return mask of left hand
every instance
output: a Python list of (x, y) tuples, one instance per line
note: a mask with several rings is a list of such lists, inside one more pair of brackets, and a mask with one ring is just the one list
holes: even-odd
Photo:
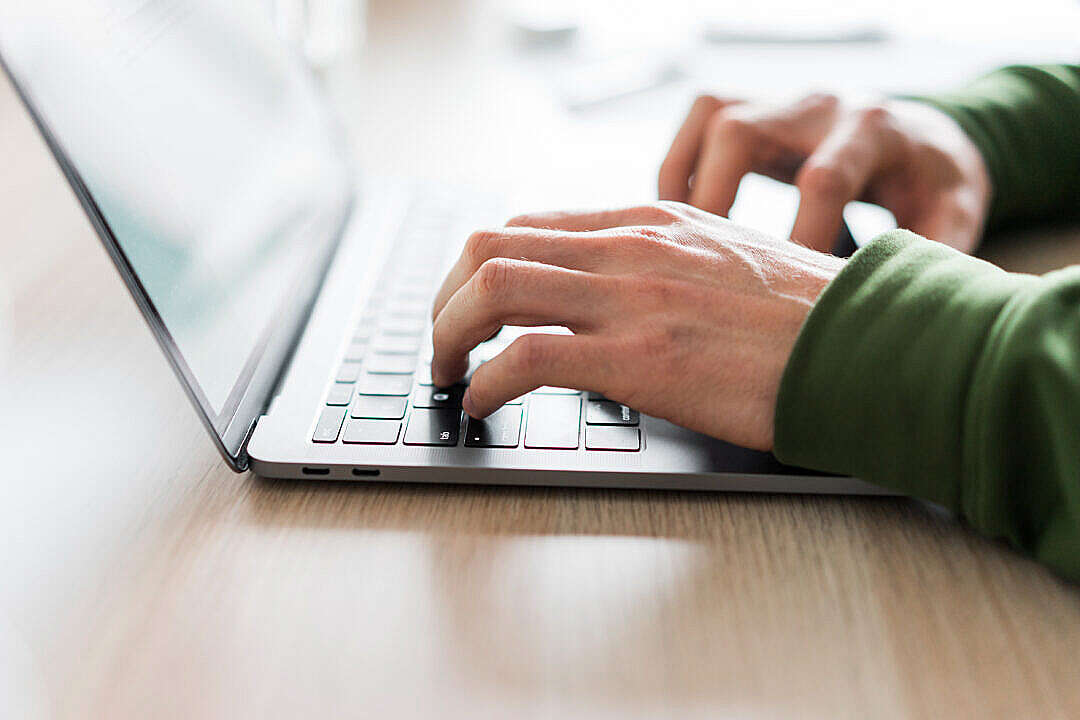
[(703, 96), (694, 103), (659, 172), (659, 198), (687, 202), (711, 213), (728, 214), (743, 176), (755, 171), (785, 182), (794, 182), (802, 197), (791, 235), (797, 242), (822, 250), (831, 248), (841, 227), (844, 208), (849, 201), (863, 199), (889, 209), (902, 227), (970, 254), (977, 247), (988, 212), (992, 192), (991, 179), (979, 149), (950, 116), (918, 101), (890, 100), (882, 104), (849, 103), (834, 95), (817, 94), (780, 106)]
[(742, 446), (764, 450), (772, 449), (774, 414), (780, 379), (803, 322), (825, 285), (843, 268), (843, 260), (745, 228), (681, 203), (664, 202), (615, 211), (526, 215), (511, 220), (505, 228), (474, 233), (436, 296), (434, 316), (432, 376), (443, 387), (463, 378), (469, 351), (504, 325), (568, 327), (574, 335), (526, 334), (476, 370), (462, 405), (472, 417), (484, 417), (514, 398), (545, 385), (596, 391), (641, 411)]

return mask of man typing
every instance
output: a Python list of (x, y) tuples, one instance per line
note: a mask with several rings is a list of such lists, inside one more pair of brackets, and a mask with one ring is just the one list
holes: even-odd
[[(1080, 212), (1080, 65), (1006, 68), (950, 95), (852, 108), (830, 96), (815, 96), (781, 109), (717, 98), (697, 100), (659, 173), (661, 203), (615, 210), (524, 215), (502, 228), (473, 234), (437, 296), (434, 311), (434, 381), (450, 385), (465, 374), (467, 352), (504, 325), (565, 325), (573, 335), (525, 334), (475, 372), (462, 404), (470, 415), (481, 418), (524, 392), (547, 384), (593, 390), (636, 409), (736, 444), (773, 451), (784, 462), (851, 475), (948, 507), (985, 534), (1003, 538), (1071, 579), (1080, 579), (1080, 268), (1068, 268), (1040, 277), (1012, 274), (969, 256), (986, 229), (1074, 217)], [(796, 183), (802, 193), (791, 240), (767, 236), (725, 220), (741, 178), (751, 171)], [(891, 209), (903, 229), (882, 234), (847, 261), (824, 253), (840, 228), (844, 204), (859, 198)]]

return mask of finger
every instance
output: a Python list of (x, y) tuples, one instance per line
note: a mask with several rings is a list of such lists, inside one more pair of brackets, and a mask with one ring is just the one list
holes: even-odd
[(463, 408), (471, 417), (484, 418), (506, 402), (546, 385), (604, 392), (604, 381), (614, 372), (610, 353), (602, 352), (596, 337), (576, 335), (558, 335), (531, 333), (519, 337), (497, 356), (480, 366), (475, 372), (463, 399)]
[(532, 261), (576, 270), (593, 271), (599, 268), (608, 254), (605, 249), (615, 241), (611, 233), (584, 233), (570, 235), (563, 231), (524, 227), (508, 227), (491, 230), (481, 230), (470, 235), (460, 256), (447, 275), (435, 297), (432, 318), (437, 317), (450, 299), (477, 271), (485, 261), (500, 257)]
[(819, 251), (828, 252), (834, 244), (840, 230), (845, 206), (862, 195), (867, 185), (892, 154), (887, 133), (883, 132), (879, 119), (870, 114), (861, 113), (837, 125), (805, 162), (796, 177), (796, 185), (800, 191), (800, 203), (792, 231), (792, 239)]
[(605, 210), (536, 213), (520, 215), (507, 222), (507, 227), (527, 227), (559, 230), (571, 232), (586, 232), (621, 227), (647, 225), (668, 225), (680, 219), (678, 212), (670, 205), (658, 203), (617, 209)]
[(726, 215), (734, 202), (742, 178), (750, 172), (761, 172), (784, 180), (791, 166), (812, 152), (835, 121), (838, 105), (837, 98), (829, 95), (815, 94), (779, 108), (743, 106), (728, 112), (714, 114), (707, 125), (703, 146), (694, 171), (690, 200), (691, 205), (716, 214)]
[(764, 142), (751, 122), (735, 117), (714, 114), (708, 125), (704, 142), (695, 170), (689, 203), (705, 211), (726, 216), (734, 201), (741, 179), (754, 169), (755, 152), (762, 148), (754, 146)]
[(688, 201), (690, 194), (689, 181), (696, 165), (703, 141), (705, 131), (710, 118), (718, 111), (737, 102), (733, 100), (723, 100), (710, 96), (703, 95), (696, 99), (683, 124), (677, 133), (659, 171), (658, 186), (660, 200)]
[(542, 325), (557, 325), (580, 331), (592, 328), (594, 318), (605, 317), (608, 299), (596, 286), (602, 276), (526, 261), (498, 258), (486, 262), (450, 300), (436, 318), (433, 330), (432, 380), (441, 387), (461, 379), (467, 369), (467, 354), (503, 325), (537, 326)]

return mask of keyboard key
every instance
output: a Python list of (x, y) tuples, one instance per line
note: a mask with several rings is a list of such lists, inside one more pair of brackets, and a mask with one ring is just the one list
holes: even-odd
[(347, 408), (330, 406), (323, 409), (317, 422), (313, 435), (312, 440), (319, 443), (332, 443), (336, 441), (343, 421), (346, 413)]
[(422, 386), (433, 385), (433, 381), (431, 375), (431, 369), (429, 361), (421, 364), (416, 373), (417, 384)]
[(422, 334), (426, 326), (426, 316), (418, 319), (411, 319), (392, 316), (388, 316), (383, 318), (380, 324), (380, 329), (383, 334), (388, 335), (418, 336)]
[(358, 342), (364, 342), (370, 340), (375, 326), (378, 321), (377, 315), (371, 314), (363, 317), (353, 331), (353, 339)]
[(415, 309), (391, 308), (386, 311), (388, 321), (404, 321), (412, 323), (426, 323), (431, 315), (431, 307), (425, 310)]
[(410, 355), (393, 355), (374, 353), (368, 356), (366, 363), (366, 371), (371, 374), (403, 374), (412, 375), (416, 368), (416, 358)]
[(363, 360), (368, 351), (368, 346), (367, 342), (357, 342), (355, 341), (351, 343), (346, 351), (344, 359), (347, 361), (354, 361), (358, 362)]
[(544, 386), (532, 391), (537, 394), (558, 395), (580, 395), (581, 391), (568, 388), (563, 388), (548, 386)]
[(446, 388), (440, 388), (432, 386), (422, 386), (417, 388), (413, 395), (413, 406), (417, 408), (435, 408), (460, 409), (465, 386), (459, 384)]
[(376, 375), (366, 374), (359, 379), (357, 386), (357, 394), (368, 395), (379, 395), (408, 396), (412, 390), (412, 377), (408, 375)]
[(592, 402), (601, 401), (606, 401), (607, 399), (602, 393), (590, 391), (586, 394), (588, 395), (588, 400)]
[(606, 426), (597, 425), (586, 427), (586, 450), (640, 451), (640, 432), (637, 427), (621, 426)]
[(513, 448), (518, 446), (522, 414), (522, 407), (506, 405), (500, 408), (483, 420), (468, 418), (465, 442), (465, 446), (476, 447), (492, 447)]
[(342, 363), (338, 370), (335, 380), (340, 383), (351, 383), (356, 381), (360, 373), (361, 363), (348, 361)]
[(533, 395), (530, 399), (525, 439), (525, 448), (574, 449), (579, 447), (580, 398), (574, 396), (556, 395)]
[(405, 301), (394, 304), (388, 307), (386, 311), (387, 318), (393, 320), (403, 320), (415, 322), (426, 323), (431, 313), (431, 307), (430, 303), (419, 301)]
[(402, 302), (406, 303), (417, 302), (426, 304), (430, 304), (431, 300), (432, 290), (427, 286), (422, 286), (414, 284), (409, 284), (396, 287), (393, 294), (393, 302)]
[(349, 405), (352, 398), (353, 390), (353, 385), (344, 383), (335, 383), (330, 389), (327, 394), (326, 401), (326, 405), (343, 406)]
[(588, 402), (586, 417), (586, 423), (590, 425), (616, 425), (635, 426), (639, 424), (639, 413), (627, 406), (607, 401)]
[(358, 395), (352, 406), (351, 415), (354, 418), (385, 419), (403, 419), (407, 403), (407, 398), (398, 396)]
[(411, 414), (403, 442), (407, 445), (429, 445), (452, 446), (457, 445), (459, 433), (461, 411), (457, 410), (435, 409), (414, 409)]
[(414, 268), (403, 269), (401, 277), (405, 281), (430, 288), (437, 287), (436, 282), (441, 279), (439, 271), (433, 267), (418, 268)]
[(391, 445), (396, 443), (400, 432), (401, 423), (395, 420), (350, 420), (346, 426), (342, 439), (342, 443), (367, 444), (378, 444)]
[(425, 326), (421, 324), (416, 324), (413, 326), (393, 326), (379, 329), (378, 337), (385, 338), (408, 338), (420, 341), (429, 336), (425, 334)]
[(421, 343), (418, 337), (412, 337), (411, 336), (379, 336), (372, 344), (372, 348), (376, 353), (391, 354), (398, 354), (416, 356), (420, 349)]

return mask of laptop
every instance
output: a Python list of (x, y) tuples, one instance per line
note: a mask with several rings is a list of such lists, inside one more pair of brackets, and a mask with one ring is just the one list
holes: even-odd
[[(771, 455), (736, 447), (642, 414), (585, 389), (541, 388), (508, 404), (484, 422), (466, 417), (460, 406), (463, 387), (437, 388), (430, 382), (430, 310), (433, 293), (472, 228), (499, 219), (489, 199), (436, 188), (376, 180), (359, 182), (343, 133), (304, 65), (280, 45), (262, 3), (147, 3), (104, 0), (74, 4), (49, 0), (2, 12), (0, 51), (3, 65), (219, 451), (232, 469), (283, 478), (665, 488), (780, 492), (877, 493), (877, 489), (854, 478), (830, 476), (785, 466)], [(748, 201), (743, 187), (734, 217), (751, 225), (790, 224), (796, 200), (759, 178)], [(474, 366), (493, 356), (515, 337), (537, 328), (506, 328), (472, 353)]]

